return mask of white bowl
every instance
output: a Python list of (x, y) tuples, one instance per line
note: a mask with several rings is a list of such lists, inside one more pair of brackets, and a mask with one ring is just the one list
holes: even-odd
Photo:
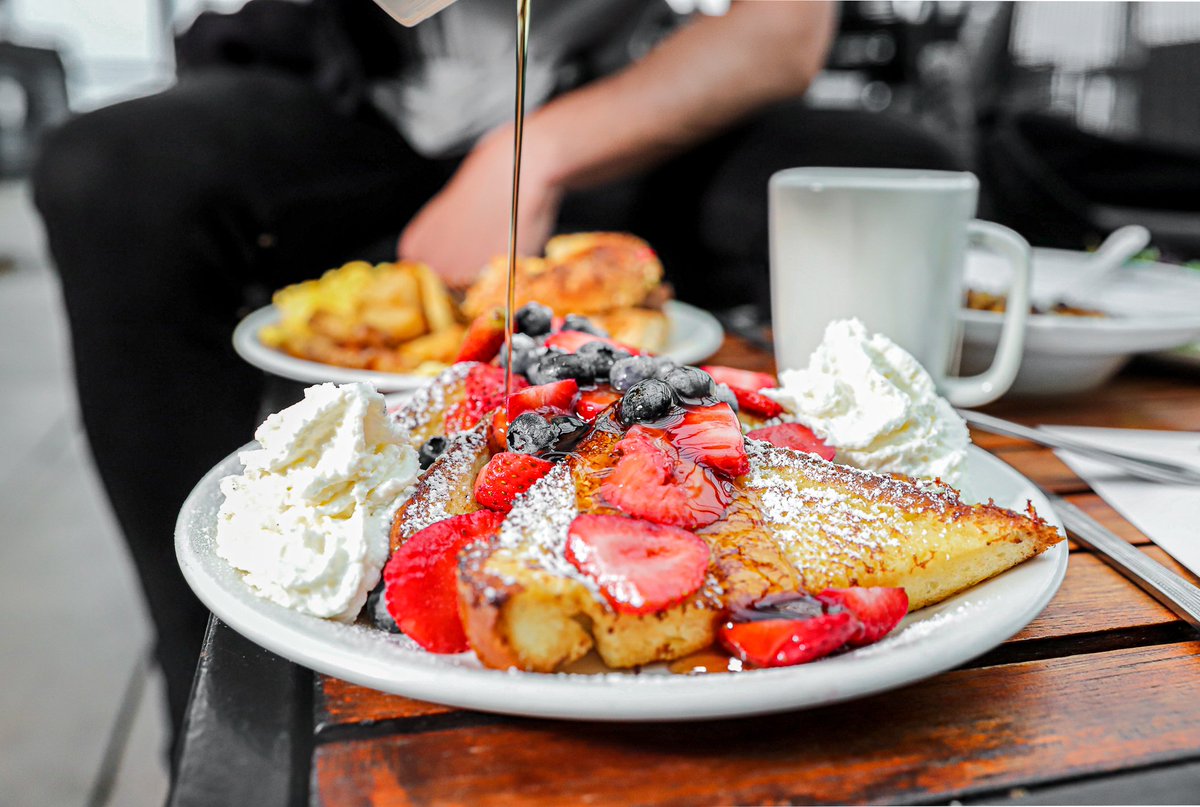
[[(1134, 355), (1175, 349), (1200, 339), (1200, 271), (1151, 262), (1133, 262), (1097, 285), (1071, 294), (1070, 303), (1105, 311), (1107, 317), (1076, 317), (1047, 314), (1029, 317), (1021, 368), (1009, 394), (1042, 395), (1077, 393), (1099, 386), (1116, 374)], [(964, 309), (960, 314), (963, 331), (961, 373), (978, 373), (989, 365), (1001, 330), (1002, 314)], [(1060, 287), (1065, 276), (1078, 272), (1089, 253), (1039, 248), (1033, 250), (1033, 298), (1037, 298), (1041, 289)], [(980, 251), (971, 251), (966, 264), (966, 286), (999, 294), (1005, 292), (1011, 275), (1004, 261)]]

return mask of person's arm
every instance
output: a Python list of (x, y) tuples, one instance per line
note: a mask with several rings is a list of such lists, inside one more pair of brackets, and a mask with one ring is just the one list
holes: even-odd
[[(613, 180), (648, 167), (720, 131), (766, 104), (800, 95), (823, 65), (831, 37), (835, 12), (831, 3), (739, 0), (724, 17), (702, 17), (669, 37), (648, 55), (621, 72), (559, 97), (526, 119), (518, 248), (524, 255), (540, 250), (553, 228), (563, 193)], [(455, 286), (470, 283), (489, 258), (507, 251), (512, 126), (503, 126), (483, 137), (445, 188), (422, 209), (404, 231), (398, 248), (402, 257), (426, 261)]]

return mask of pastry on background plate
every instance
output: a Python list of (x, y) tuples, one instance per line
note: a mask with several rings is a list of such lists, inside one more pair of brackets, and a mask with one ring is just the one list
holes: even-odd
[[(632, 235), (621, 233), (594, 232), (555, 236), (547, 243), (544, 257), (523, 257), (518, 259), (516, 270), (516, 307), (520, 308), (530, 302), (538, 302), (550, 308), (556, 316), (575, 314), (587, 316), (616, 340), (643, 350), (658, 351), (665, 345), (669, 334), (669, 324), (661, 306), (670, 296), (669, 287), (663, 284), (663, 268), (654, 251), (646, 242)], [(468, 290), (462, 308), (467, 317), (474, 318), (506, 304), (507, 257), (499, 256), (491, 261), (480, 277)]]

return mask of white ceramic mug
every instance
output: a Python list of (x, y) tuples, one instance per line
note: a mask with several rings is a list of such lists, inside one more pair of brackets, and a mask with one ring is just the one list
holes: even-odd
[[(788, 169), (774, 174), (769, 183), (772, 318), (778, 368), (804, 367), (831, 320), (858, 317), (871, 331), (883, 333), (918, 359), (931, 374), (940, 392), (955, 406), (978, 406), (998, 398), (1011, 386), (1020, 364), (1029, 305), (1030, 247), (1017, 233), (999, 225), (973, 219), (978, 197), (978, 179), (971, 173), (897, 169), (812, 167)], [(949, 375), (959, 341), (958, 312), (963, 303), (963, 271), (967, 238), (1005, 257), (1013, 266), (1013, 279), (998, 348), (990, 368), (978, 375), (960, 378)]]

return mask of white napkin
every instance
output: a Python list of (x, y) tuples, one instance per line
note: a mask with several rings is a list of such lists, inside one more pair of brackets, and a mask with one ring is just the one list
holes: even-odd
[[(1083, 479), (1112, 507), (1176, 560), (1196, 574), (1200, 574), (1200, 486), (1172, 485), (1137, 479), (1099, 461), (1081, 457), (1066, 451), (1055, 451), (1057, 455)], [(1093, 445), (1151, 458), (1175, 461), (1200, 468), (1200, 433), (1144, 430), (1057, 426), (1044, 427), (1047, 431)]]

